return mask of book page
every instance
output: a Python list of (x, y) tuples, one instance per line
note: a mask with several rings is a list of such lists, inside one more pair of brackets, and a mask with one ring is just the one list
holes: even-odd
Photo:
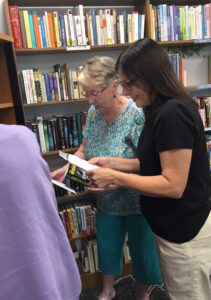
[(76, 191), (75, 191), (69, 187), (65, 184), (59, 181), (52, 179), (52, 183), (64, 189), (65, 189), (70, 192), (74, 194), (76, 194)]
[(70, 154), (69, 154), (61, 151), (60, 150), (59, 155), (62, 157), (72, 164), (85, 170), (86, 171), (92, 170), (98, 168), (100, 168), (96, 165), (91, 164), (85, 160), (81, 159), (74, 155)]

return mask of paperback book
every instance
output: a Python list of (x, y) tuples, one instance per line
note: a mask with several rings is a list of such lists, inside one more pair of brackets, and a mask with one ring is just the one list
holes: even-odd
[(69, 162), (69, 166), (66, 173), (64, 183), (54, 180), (52, 180), (53, 183), (67, 190), (71, 193), (76, 193), (76, 191), (72, 189), (68, 183), (73, 182), (71, 181), (77, 182), (81, 184), (86, 187), (90, 187), (91, 183), (90, 178), (86, 175), (86, 171), (91, 170), (98, 168), (98, 166), (90, 164), (90, 163), (84, 160), (77, 157), (77, 156), (60, 151), (58, 156), (60, 156), (68, 162)]

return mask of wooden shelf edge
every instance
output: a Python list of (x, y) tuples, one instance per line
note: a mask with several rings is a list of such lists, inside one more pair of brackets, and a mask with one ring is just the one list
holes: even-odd
[(0, 109), (14, 108), (12, 107), (14, 107), (13, 103), (1, 103), (0, 105)]
[[(75, 48), (75, 50), (72, 50), (68, 51), (65, 47), (55, 48), (17, 48), (15, 49), (16, 55), (32, 55), (39, 54), (60, 53), (69, 53), (80, 52), (95, 51), (116, 50), (121, 50), (126, 48), (131, 44), (127, 43), (125, 44), (104, 45), (91, 46), (90, 49), (83, 49), (85, 50)], [(194, 39), (192, 40), (185, 40), (165, 41), (158, 41), (159, 44), (163, 46), (170, 47), (179, 46), (183, 46), (205, 44), (211, 44), (211, 39), (202, 39), (196, 40), (198, 39)]]
[(26, 104), (23, 104), (24, 108), (35, 107), (45, 106), (50, 105), (56, 105), (71, 104), (88, 103), (88, 100), (86, 99), (74, 99), (70, 100), (54, 101), (42, 102)]
[(94, 51), (110, 50), (120, 50), (125, 48), (129, 46), (128, 42), (127, 44), (123, 44), (107, 45), (91, 46), (90, 49), (82, 49), (75, 47), (75, 50), (68, 50), (64, 47), (56, 48), (16, 48), (15, 51), (16, 55), (30, 55), (41, 54), (60, 53), (65, 53), (84, 52)]
[(0, 44), (7, 43), (9, 42), (12, 43), (14, 42), (13, 37), (9, 35), (5, 34), (0, 34)]
[(74, 148), (63, 149), (47, 152), (43, 152), (41, 153), (43, 157), (54, 155), (56, 155), (60, 153), (58, 152), (62, 150), (64, 152), (73, 153), (78, 150), (78, 147), (74, 147)]

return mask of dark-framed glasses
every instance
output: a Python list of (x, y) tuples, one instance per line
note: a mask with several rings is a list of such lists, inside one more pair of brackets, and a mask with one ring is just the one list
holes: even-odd
[(133, 84), (134, 84), (136, 80), (119, 80), (119, 82), (120, 86), (124, 89), (129, 90), (131, 89)]
[(82, 96), (86, 98), (90, 97), (94, 97), (95, 98), (101, 95), (107, 87), (106, 85), (101, 91), (89, 91), (91, 92), (82, 91)]

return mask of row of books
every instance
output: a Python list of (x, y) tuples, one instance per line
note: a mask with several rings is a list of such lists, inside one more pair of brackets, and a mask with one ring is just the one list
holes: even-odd
[(89, 203), (85, 204), (75, 203), (71, 204), (69, 204), (62, 208), (60, 206), (59, 211), (59, 213), (60, 217), (68, 236), (69, 240), (80, 238), (88, 235), (95, 235), (96, 233), (96, 209), (93, 204)]
[[(54, 101), (64, 101), (72, 99), (84, 99), (83, 92), (82, 88), (78, 82), (78, 73), (82, 66), (72, 69), (70, 69), (68, 63), (61, 64), (57, 64), (53, 65), (53, 72), (45, 73), (41, 73), (40, 69), (36, 68), (24, 69), (20, 71), (19, 76), (20, 85), (23, 104), (27, 104)], [(169, 58), (178, 77), (184, 84), (184, 59), (178, 54), (169, 54)]]
[[(73, 251), (80, 273), (85, 273), (87, 272), (94, 273), (99, 271), (98, 252), (97, 243), (96, 239), (90, 239), (92, 238), (88, 239), (76, 240), (72, 246)], [(123, 252), (123, 263), (129, 263), (131, 262), (131, 258), (128, 245), (128, 244), (127, 240), (124, 245)]]
[(184, 59), (181, 55), (177, 53), (175, 54), (169, 53), (168, 55), (173, 68), (177, 76), (177, 77), (183, 85), (186, 85), (186, 78), (184, 66)]
[(210, 127), (211, 127), (211, 97), (194, 97), (198, 105), (199, 112), (200, 114), (205, 128)]
[(83, 99), (82, 89), (78, 82), (78, 71), (80, 67), (73, 69), (69, 69), (69, 65), (66, 63), (62, 64), (55, 64), (53, 67), (53, 72), (45, 73), (41, 73), (39, 69), (37, 68), (24, 69), (19, 72), (19, 78), (21, 94), (23, 103), (26, 104), (54, 101), (64, 101), (74, 99)]
[(17, 48), (25, 48), (70, 47), (92, 45), (106, 45), (130, 43), (144, 37), (145, 19), (145, 15), (141, 14), (137, 11), (122, 8), (120, 9), (112, 9), (108, 8), (96, 10), (95, 8), (84, 9), (83, 5), (79, 5), (73, 8), (64, 9), (55, 9), (55, 8), (43, 10), (40, 9), (32, 10), (27, 9), (16, 6), (9, 6), (10, 17), (15, 46)]
[(211, 38), (211, 3), (208, 4), (191, 6), (186, 5), (184, 6), (161, 4), (155, 6), (151, 4), (150, 7), (150, 12), (152, 21), (151, 24), (151, 37), (158, 41), (190, 40), (193, 39), (206, 39)]
[(86, 121), (87, 112), (81, 112), (71, 115), (57, 115), (50, 117), (45, 118), (41, 116), (34, 117), (34, 121), (27, 121), (27, 127), (31, 129), (35, 133), (36, 137), (41, 149), (41, 153), (58, 150), (78, 147), (82, 141), (82, 131)]
[(78, 240), (74, 242), (74, 245), (72, 242), (72, 247), (73, 251), (79, 270), (80, 273), (88, 273), (86, 272), (94, 273), (99, 271), (98, 258), (98, 254), (97, 243), (96, 239), (81, 239), (83, 240)]

